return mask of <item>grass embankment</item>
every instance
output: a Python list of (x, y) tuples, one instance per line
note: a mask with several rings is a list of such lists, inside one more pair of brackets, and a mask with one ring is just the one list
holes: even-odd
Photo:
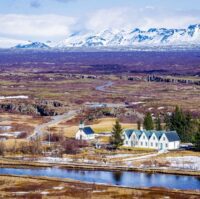
[(17, 176), (1, 175), (0, 182), (0, 194), (1, 198), (35, 198), (39, 199), (42, 198), (46, 199), (63, 198), (92, 198), (99, 199), (103, 198), (105, 199), (118, 198), (122, 199), (141, 198), (149, 199), (154, 198), (164, 198), (175, 199), (179, 198), (186, 199), (196, 199), (200, 197), (200, 192), (192, 191), (186, 191), (170, 190), (159, 188), (122, 188), (114, 186), (99, 185), (79, 182), (66, 179), (61, 180), (56, 178), (32, 177), (25, 177)]
[(73, 163), (66, 164), (68, 163), (64, 164), (50, 163), (41, 163), (32, 161), (30, 162), (22, 160), (22, 161), (11, 159), (0, 158), (0, 167), (5, 168), (5, 167), (10, 168), (25, 168), (36, 167), (34, 168), (49, 167), (58, 166), (61, 168), (71, 169), (75, 169), (80, 170), (78, 169), (88, 170), (117, 171), (135, 171), (140, 172), (155, 173), (172, 174), (181, 175), (196, 176), (200, 176), (200, 171), (193, 171), (169, 169), (149, 168), (134, 168), (118, 166), (96, 165), (92, 165), (76, 163), (72, 164)]

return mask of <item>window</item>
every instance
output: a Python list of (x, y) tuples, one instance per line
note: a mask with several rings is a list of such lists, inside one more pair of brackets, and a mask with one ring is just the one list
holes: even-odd
[(155, 137), (153, 137), (153, 140), (155, 140)]
[(153, 147), (153, 142), (151, 142), (151, 146)]
[(128, 145), (128, 141), (126, 141), (126, 145)]
[(141, 146), (143, 146), (143, 142), (141, 142)]
[(156, 147), (158, 147), (158, 143), (156, 143)]
[(132, 140), (131, 142), (131, 146), (134, 146), (134, 142)]
[(163, 139), (165, 142), (165, 137)]
[(166, 144), (166, 148), (168, 148), (168, 144)]
[(148, 146), (148, 143), (146, 141), (146, 146)]
[(143, 139), (145, 139), (145, 136), (143, 136)]
[(138, 145), (138, 142), (136, 140), (136, 145)]

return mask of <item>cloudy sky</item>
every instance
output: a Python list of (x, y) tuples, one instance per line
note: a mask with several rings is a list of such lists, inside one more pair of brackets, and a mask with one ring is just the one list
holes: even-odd
[(184, 28), (191, 24), (200, 23), (200, 0), (0, 0), (0, 37), (24, 40), (37, 40), (44, 41), (49, 40), (58, 41), (63, 39), (75, 31), (97, 31), (109, 28), (116, 29), (134, 28), (138, 27), (144, 29), (152, 27)]

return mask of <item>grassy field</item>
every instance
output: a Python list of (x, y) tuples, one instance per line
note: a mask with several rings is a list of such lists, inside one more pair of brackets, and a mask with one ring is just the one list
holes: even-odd
[(185, 199), (195, 199), (199, 198), (200, 194), (199, 192), (181, 191), (173, 191), (162, 189), (157, 188), (149, 189), (134, 189), (122, 188), (107, 186), (75, 182), (75, 181), (43, 178), (21, 177), (7, 176), (0, 176), (0, 198), (28, 198), (47, 199), (51, 198), (52, 199), (58, 199), (56, 198), (65, 199), (63, 198), (71, 199), (77, 198), (100, 199), (111, 199), (115, 198), (126, 199), (133, 199), (131, 198), (140, 199), (138, 198), (150, 199), (154, 198), (161, 199), (165, 198), (174, 199), (180, 198)]
[[(115, 124), (116, 118), (101, 118), (87, 124), (98, 134), (98, 133), (107, 132), (111, 132), (114, 124)], [(79, 125), (78, 121), (76, 125), (72, 124), (74, 125), (69, 124), (65, 124), (65, 122), (63, 122), (51, 127), (51, 131), (53, 132), (62, 133), (67, 137), (74, 137), (76, 133), (77, 132), (79, 127)], [(136, 124), (126, 123), (121, 123), (123, 129), (131, 128), (136, 129), (137, 129), (137, 125)]]

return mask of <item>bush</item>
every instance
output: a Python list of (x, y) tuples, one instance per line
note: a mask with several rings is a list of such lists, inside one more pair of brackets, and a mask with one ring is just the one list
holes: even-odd
[(20, 133), (17, 137), (19, 139), (23, 139), (27, 137), (27, 133), (25, 132)]
[(36, 155), (37, 154), (41, 154), (42, 152), (42, 145), (39, 139), (35, 140), (34, 140), (27, 143), (21, 143), (19, 150), (21, 153), (28, 154)]
[(66, 139), (62, 142), (62, 146), (64, 153), (69, 154), (76, 154), (80, 152), (80, 149), (88, 146), (87, 142), (82, 140), (77, 140), (68, 138)]
[(49, 141), (50, 138), (50, 142), (59, 142), (63, 140), (63, 135), (57, 133), (53, 133), (49, 135), (49, 133), (48, 135), (47, 133), (44, 139), (45, 141)]
[(4, 141), (0, 141), (0, 155), (4, 155), (6, 148), (4, 143), (2, 142)]

